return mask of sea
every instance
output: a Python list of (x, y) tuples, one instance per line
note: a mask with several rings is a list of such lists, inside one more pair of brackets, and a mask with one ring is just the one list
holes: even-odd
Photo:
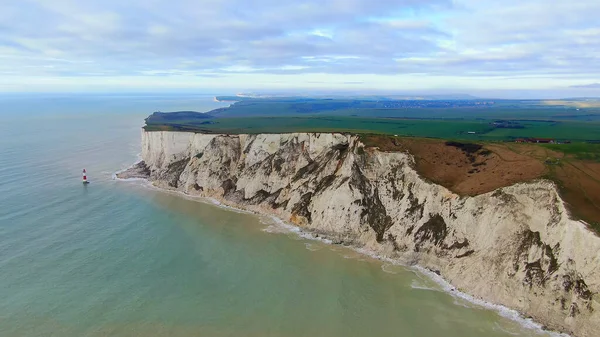
[[(139, 160), (141, 128), (145, 117), (154, 111), (196, 110), (206, 111), (229, 104), (212, 101), (215, 93), (158, 94), (0, 94), (0, 337), (55, 336), (59, 337), (84, 336), (209, 336), (295, 337), (306, 336), (493, 337), (558, 335), (540, 330), (538, 325), (505, 308), (471, 300), (420, 269), (398, 265), (351, 249), (319, 241), (275, 219), (221, 207), (208, 200), (194, 200), (153, 188), (145, 180), (120, 181), (114, 174)], [(81, 184), (82, 168), (87, 168), (90, 185)]]

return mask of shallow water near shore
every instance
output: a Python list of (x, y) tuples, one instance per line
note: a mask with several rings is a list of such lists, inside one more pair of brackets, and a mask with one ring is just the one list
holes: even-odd
[[(0, 324), (0, 336), (336, 336), (470, 337), (547, 336), (551, 334), (533, 329), (443, 291), (442, 287), (418, 271), (371, 258), (350, 249), (304, 238), (268, 218), (234, 211), (149, 188), (139, 181), (124, 182), (113, 179), (113, 173), (134, 163), (140, 150), (140, 127), (145, 117), (154, 110), (206, 110), (224, 105), (212, 102), (212, 95), (167, 97), (14, 97), (6, 99), (0, 112)], [(81, 185), (80, 176), (83, 166), (87, 168), (92, 184)]]

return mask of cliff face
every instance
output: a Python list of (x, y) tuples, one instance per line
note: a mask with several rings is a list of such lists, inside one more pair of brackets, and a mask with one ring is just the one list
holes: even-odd
[(226, 204), (280, 217), (305, 229), (330, 238), (337, 242), (365, 248), (407, 263), (415, 263), (437, 272), (459, 289), (474, 296), (515, 309), (551, 328), (582, 337), (598, 336), (600, 329), (600, 308), (597, 295), (600, 288), (600, 239), (588, 231), (581, 222), (571, 220), (553, 184), (545, 180), (518, 184), (474, 197), (460, 197), (445, 188), (422, 179), (415, 170), (412, 157), (405, 153), (389, 153), (364, 148), (356, 136), (337, 134), (210, 135), (178, 132), (142, 132), (143, 161), (137, 168), (138, 174), (145, 175), (157, 186), (217, 199)]

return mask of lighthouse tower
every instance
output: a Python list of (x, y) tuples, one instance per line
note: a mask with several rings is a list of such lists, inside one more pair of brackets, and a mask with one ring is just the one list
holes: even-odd
[(90, 182), (87, 179), (86, 169), (84, 167), (83, 172), (83, 176), (82, 180), (83, 184), (87, 184)]

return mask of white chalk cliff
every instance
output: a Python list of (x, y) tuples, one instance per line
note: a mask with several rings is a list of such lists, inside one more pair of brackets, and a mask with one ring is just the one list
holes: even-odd
[(584, 223), (571, 219), (552, 182), (542, 180), (514, 185), (474, 197), (462, 197), (439, 185), (427, 181), (415, 171), (413, 157), (407, 153), (392, 153), (364, 148), (356, 135), (297, 133), (291, 134), (219, 135), (179, 132), (142, 132), (142, 162), (125, 174), (147, 176), (156, 186), (182, 191), (189, 194), (215, 198), (226, 204), (275, 216), (339, 243), (365, 248), (409, 264), (418, 264), (437, 272), (460, 290), (485, 300), (515, 309), (551, 329), (566, 332), (579, 337), (600, 336), (600, 238), (588, 230)]

